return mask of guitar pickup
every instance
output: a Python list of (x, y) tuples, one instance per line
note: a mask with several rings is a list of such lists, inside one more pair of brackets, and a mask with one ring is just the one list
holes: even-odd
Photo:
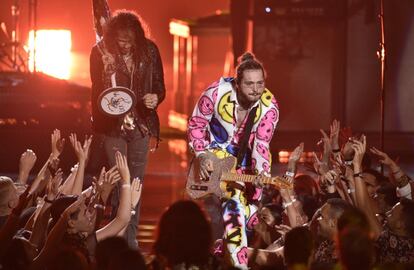
[(208, 190), (208, 186), (196, 185), (191, 185), (190, 188), (191, 190), (195, 190), (206, 191)]

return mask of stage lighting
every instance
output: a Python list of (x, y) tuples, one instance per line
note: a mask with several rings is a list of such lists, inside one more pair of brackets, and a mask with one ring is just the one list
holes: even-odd
[(41, 72), (60, 79), (70, 79), (71, 59), (71, 48), (72, 44), (71, 37), (71, 31), (67, 30), (36, 30), (36, 41), (34, 41), (34, 32), (30, 30), (28, 43), (29, 57), (29, 70), (33, 72), (34, 70), (34, 61), (33, 54), (35, 57), (36, 71)]

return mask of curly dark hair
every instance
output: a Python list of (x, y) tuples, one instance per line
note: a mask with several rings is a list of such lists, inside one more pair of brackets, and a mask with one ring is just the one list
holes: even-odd
[(125, 10), (117, 10), (107, 23), (104, 30), (104, 42), (107, 49), (110, 53), (117, 54), (119, 53), (117, 42), (118, 31), (123, 30), (129, 30), (133, 32), (135, 36), (136, 42), (133, 48), (133, 56), (136, 61), (138, 60), (147, 61), (149, 58), (149, 52), (147, 42), (147, 38), (148, 28), (146, 24), (138, 14), (133, 11)]
[(240, 85), (240, 83), (243, 77), (243, 72), (246, 70), (261, 70), (263, 74), (264, 77), (266, 77), (266, 74), (263, 66), (262, 63), (257, 60), (253, 54), (249, 52), (245, 52), (242, 56), (238, 58), (238, 65), (236, 68), (236, 81), (237, 85)]

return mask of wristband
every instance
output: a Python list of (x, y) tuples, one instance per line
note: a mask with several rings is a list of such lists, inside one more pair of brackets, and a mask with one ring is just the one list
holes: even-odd
[(94, 207), (96, 209), (100, 209), (105, 210), (105, 206), (101, 204), (95, 204)]
[(120, 187), (125, 188), (129, 188), (132, 186), (129, 184), (124, 184)]
[(295, 175), (295, 173), (294, 172), (286, 171), (285, 174), (287, 177), (292, 177), (292, 179)]
[(341, 151), (338, 147), (338, 149), (333, 149), (332, 152), (335, 153), (339, 153)]
[(349, 189), (347, 190), (348, 194), (356, 192), (355, 191), (355, 189)]
[(349, 166), (353, 165), (353, 161), (351, 160), (346, 160), (345, 159), (344, 164)]
[(284, 207), (285, 209), (290, 206), (293, 205), (294, 202), (296, 202), (296, 199), (295, 198), (289, 202), (281, 204), (283, 205), (283, 209)]
[(353, 176), (354, 178), (358, 177), (363, 178), (363, 173), (361, 172), (357, 173), (356, 172)]

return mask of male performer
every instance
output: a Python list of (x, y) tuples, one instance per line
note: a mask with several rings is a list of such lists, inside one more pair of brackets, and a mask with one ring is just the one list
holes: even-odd
[[(189, 120), (188, 129), (189, 144), (200, 162), (200, 179), (208, 179), (209, 174), (214, 170), (212, 162), (206, 151), (213, 153), (218, 157), (223, 158), (230, 155), (237, 156), (241, 143), (250, 111), (255, 110), (255, 115), (252, 114), (253, 125), (250, 134), (246, 134), (249, 138), (246, 151), (238, 173), (270, 175), (271, 161), (271, 155), (269, 151), (269, 145), (279, 118), (279, 111), (277, 103), (271, 92), (265, 88), (265, 72), (261, 63), (256, 60), (252, 54), (246, 52), (240, 59), (237, 68), (237, 78), (223, 78), (209, 86), (201, 96)], [(248, 186), (241, 182), (226, 184), (227, 198), (222, 205), (224, 228), (224, 239), (234, 265), (247, 270), (247, 239), (246, 232), (252, 231), (253, 226), (257, 221), (257, 207), (251, 203), (260, 199), (262, 189), (258, 186), (253, 186), (249, 196)]]
[[(132, 179), (139, 177), (142, 183), (146, 164), (151, 136), (159, 138), (159, 120), (155, 110), (165, 97), (165, 90), (162, 63), (158, 49), (154, 42), (146, 38), (143, 26), (137, 14), (131, 11), (119, 11), (106, 23), (103, 40), (93, 47), (90, 58), (90, 72), (92, 83), (92, 114), (93, 120), (92, 124), (94, 132), (102, 136), (94, 136), (101, 138), (108, 162), (111, 167), (115, 165), (115, 152), (119, 151), (127, 157)], [(98, 109), (98, 98), (102, 91), (112, 86), (111, 81), (112, 74), (115, 74), (116, 85), (126, 87), (135, 93), (137, 100), (136, 105), (131, 112), (124, 116), (116, 118), (107, 116)], [(138, 224), (140, 204), (139, 202), (126, 231), (128, 242), (131, 247), (137, 247), (136, 232)], [(115, 189), (112, 204), (116, 209), (119, 189)]]

